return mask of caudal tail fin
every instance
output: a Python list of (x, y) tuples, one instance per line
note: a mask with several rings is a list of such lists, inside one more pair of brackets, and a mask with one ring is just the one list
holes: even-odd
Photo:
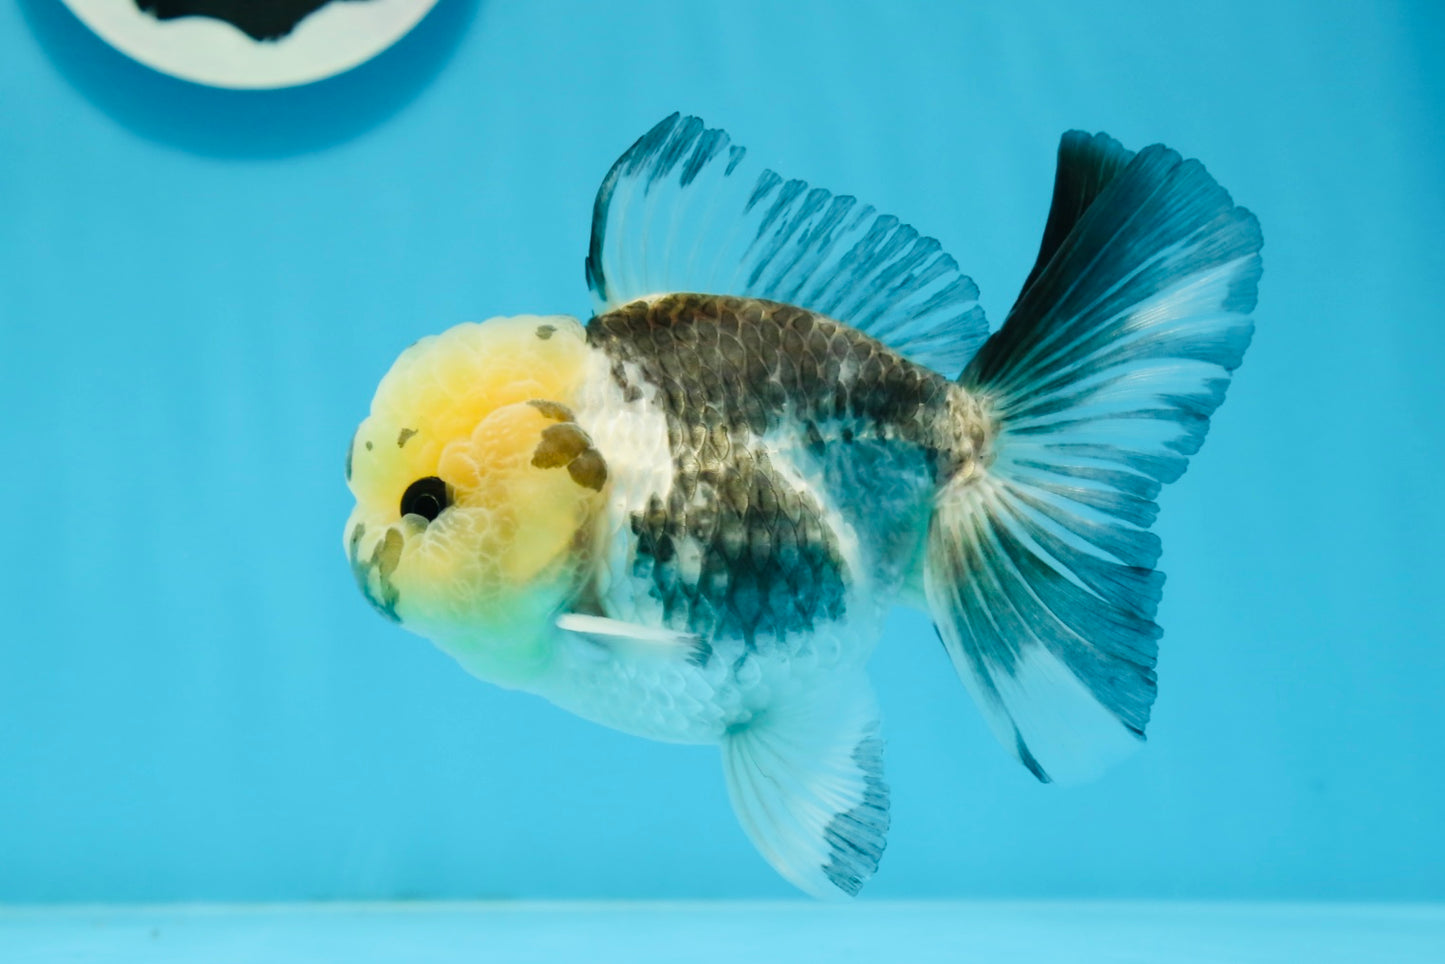
[(1053, 202), (1037, 261), (1004, 325), (982, 347), (959, 379), (963, 387), (983, 401), (995, 424), (984, 473), (948, 481), (937, 496), (927, 543), (924, 589), (949, 656), (1002, 742), (1041, 781), (1086, 779), (1142, 742), (1156, 691), (1154, 668), (1160, 629), (1154, 620), (1164, 578), (1155, 568), (1161, 547), (1151, 528), (1160, 487), (1182, 476), (1251, 339), (1262, 241), (1258, 223), (1198, 164), (1158, 144), (1133, 154), (1108, 136), (1069, 132), (1061, 143)]

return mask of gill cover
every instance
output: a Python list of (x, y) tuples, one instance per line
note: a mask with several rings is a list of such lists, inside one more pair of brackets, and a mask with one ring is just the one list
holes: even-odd
[(587, 352), (582, 324), (570, 317), (521, 316), (464, 324), (423, 340), (404, 351), (378, 386), (369, 415), (357, 430), (347, 458), (347, 479), (357, 503), (346, 526), (345, 545), (359, 587), (379, 612), (433, 641), (477, 675), (503, 685), (520, 685), (547, 663), (555, 613), (577, 594), (592, 547), (593, 524), (607, 484), (607, 465), (572, 415)]

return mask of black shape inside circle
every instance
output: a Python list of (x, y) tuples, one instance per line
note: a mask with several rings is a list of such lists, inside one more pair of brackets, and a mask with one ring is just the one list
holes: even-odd
[(432, 476), (419, 479), (410, 484), (401, 498), (400, 510), (402, 515), (416, 514), (423, 517), (429, 522), (434, 521), (451, 503), (451, 494), (445, 482), (438, 477)]
[(202, 16), (225, 21), (245, 33), (256, 41), (276, 41), (290, 34), (302, 20), (333, 0), (135, 0), (136, 6), (161, 21), (190, 16)]

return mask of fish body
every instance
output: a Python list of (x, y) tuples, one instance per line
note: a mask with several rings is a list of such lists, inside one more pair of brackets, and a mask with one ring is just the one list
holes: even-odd
[(1087, 778), (1140, 743), (1155, 694), (1159, 541), (1150, 531), (1159, 487), (1181, 475), (1248, 344), (1259, 265), (1259, 227), (1200, 167), (1159, 146), (1134, 154), (1103, 135), (1066, 134), (1041, 254), (1008, 320), (990, 337), (974, 287), (935, 241), (851, 198), (742, 168), (743, 150), (692, 117), (665, 119), (618, 160), (599, 191), (586, 272), (598, 309), (587, 324), (566, 316), (522, 316), (460, 326), (408, 348), (385, 377), (348, 453), (348, 480), (358, 500), (344, 539), (357, 584), (380, 613), (431, 639), (481, 679), (535, 693), (584, 718), (653, 740), (720, 745), (733, 809), (762, 855), (791, 882), (816, 896), (854, 895), (879, 866), (890, 818), (879, 713), (865, 670), (887, 611), (897, 604), (929, 611), (953, 665), (1002, 743), (1042, 782)]
[(598, 610), (626, 624), (663, 627), (708, 641), (692, 661), (659, 661), (648, 674), (594, 646), (557, 663), (557, 674), (537, 683), (538, 691), (581, 716), (653, 739), (713, 743), (766, 708), (780, 689), (814, 686), (818, 678), (864, 665), (887, 607), (904, 595), (921, 601), (921, 549), (937, 481), (977, 459), (986, 424), (977, 404), (947, 378), (907, 360), (877, 340), (815, 313), (767, 300), (675, 293), (594, 317), (585, 330), (593, 371), (575, 417), (609, 466), (614, 494), (601, 521), (604, 546), (588, 590)]

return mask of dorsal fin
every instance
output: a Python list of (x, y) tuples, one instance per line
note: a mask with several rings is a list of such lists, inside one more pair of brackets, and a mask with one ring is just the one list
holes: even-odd
[(744, 162), (746, 152), (719, 129), (706, 129), (701, 119), (673, 114), (644, 135), (612, 166), (596, 197), (586, 275), (598, 313), (650, 295), (679, 292), (746, 296), (793, 304), (839, 320), (882, 341), (913, 360), (951, 376), (958, 372), (987, 336), (987, 325), (977, 301), (977, 288), (935, 240), (855, 199), (765, 170), (757, 172)]
[(1130, 161), (1135, 155), (1105, 133), (1091, 134), (1073, 129), (1062, 136), (1059, 148), (1053, 196), (1038, 256), (1022, 288), (1025, 292), (1053, 258), (1061, 244), (1099, 194)]

